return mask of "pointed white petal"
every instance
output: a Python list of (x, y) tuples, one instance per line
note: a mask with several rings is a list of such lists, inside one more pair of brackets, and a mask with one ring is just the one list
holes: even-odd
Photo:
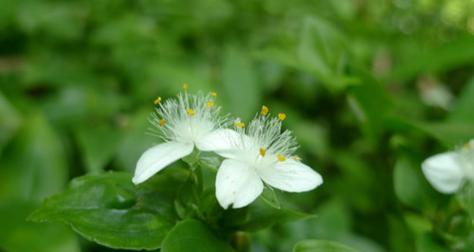
[(438, 154), (427, 159), (422, 163), (422, 169), (425, 176), (432, 186), (437, 190), (442, 193), (446, 193), (447, 194), (456, 192), (459, 189), (463, 182), (464, 174), (460, 163), (459, 162), (459, 154), (455, 152), (447, 152), (445, 153)]
[(216, 196), (219, 203), (225, 210), (231, 205), (235, 208), (245, 207), (255, 200), (263, 191), (263, 183), (254, 170), (246, 164), (237, 160), (227, 159), (222, 162), (222, 163), (217, 173), (216, 182)]
[(273, 187), (284, 191), (291, 192), (302, 192), (311, 190), (317, 187), (323, 183), (321, 175), (306, 165), (300, 162), (293, 160), (289, 159), (283, 162), (279, 162), (273, 166), (268, 166), (257, 169), (258, 173), (265, 183)]
[(133, 183), (138, 184), (143, 182), (170, 164), (183, 157), (188, 155), (192, 152), (194, 147), (192, 143), (168, 142), (166, 143), (160, 144), (153, 147), (144, 152), (138, 161), (136, 167), (135, 174), (132, 180)]

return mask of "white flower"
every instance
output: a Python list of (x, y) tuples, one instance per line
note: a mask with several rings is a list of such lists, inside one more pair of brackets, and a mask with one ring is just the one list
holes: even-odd
[(159, 136), (164, 142), (153, 147), (144, 152), (138, 161), (133, 179), (133, 183), (138, 184), (143, 182), (170, 164), (192, 153), (195, 146), (199, 149), (205, 151), (211, 151), (215, 149), (224, 148), (222, 138), (215, 138), (216, 135), (224, 134), (231, 130), (221, 129), (222, 124), (225, 123), (225, 119), (219, 116), (220, 107), (215, 106), (215, 101), (216, 93), (212, 92), (206, 96), (199, 92), (197, 95), (191, 95), (186, 92), (187, 86), (186, 83), (183, 87), (186, 91), (177, 95), (177, 99), (172, 99), (162, 102), (160, 96), (154, 101), (157, 106), (155, 113), (152, 114), (150, 121), (154, 127), (152, 131), (155, 135)]
[(459, 190), (466, 181), (474, 181), (474, 139), (457, 151), (452, 151), (438, 154), (427, 159), (422, 163), (422, 169), (425, 176), (432, 186), (441, 193), (449, 194), (454, 193)]
[(234, 124), (236, 131), (226, 134), (226, 146), (233, 146), (228, 149), (220, 149), (215, 152), (226, 158), (222, 163), (217, 173), (216, 182), (216, 196), (220, 205), (226, 209), (231, 205), (235, 208), (240, 208), (248, 205), (252, 202), (262, 193), (264, 186), (263, 182), (275, 188), (290, 192), (300, 192), (312, 190), (323, 183), (322, 177), (309, 167), (300, 162), (298, 157), (292, 156), (297, 148), (296, 142), (290, 131), (281, 132), (281, 122), (286, 118), (286, 114), (279, 114), (277, 118), (267, 118), (268, 108), (264, 106), (259, 117), (258, 115), (245, 129), (245, 124), (238, 119)]

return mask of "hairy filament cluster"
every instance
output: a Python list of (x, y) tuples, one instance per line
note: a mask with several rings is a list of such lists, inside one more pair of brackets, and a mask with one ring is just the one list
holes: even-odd
[(150, 116), (149, 120), (153, 126), (150, 130), (151, 134), (159, 137), (165, 141), (194, 142), (200, 137), (214, 130), (225, 126), (228, 118), (220, 116), (220, 107), (215, 105), (215, 101), (217, 94), (214, 92), (204, 95), (203, 93), (189, 94), (185, 91), (178, 94), (176, 98), (172, 98), (162, 102), (160, 98), (155, 101), (156, 107), (155, 112)]

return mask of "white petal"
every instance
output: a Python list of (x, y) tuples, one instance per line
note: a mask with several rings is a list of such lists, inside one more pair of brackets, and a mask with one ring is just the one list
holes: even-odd
[(216, 182), (216, 196), (219, 203), (225, 210), (231, 205), (235, 208), (240, 208), (248, 205), (256, 199), (263, 191), (263, 183), (254, 170), (245, 163), (236, 160), (226, 159), (222, 163), (217, 173)]
[(422, 163), (422, 169), (425, 176), (432, 186), (437, 190), (442, 193), (446, 193), (447, 194), (456, 192), (459, 189), (463, 182), (464, 174), (461, 165), (459, 161), (458, 153), (454, 152), (446, 152), (431, 157), (426, 160)]
[(239, 133), (233, 130), (229, 129), (217, 129), (201, 137), (196, 143), (197, 148), (203, 151), (210, 151), (225, 150), (235, 148), (238, 142), (240, 137)]
[(323, 183), (321, 175), (306, 165), (300, 162), (293, 160), (289, 159), (283, 162), (278, 162), (276, 165), (272, 166), (263, 167), (257, 170), (260, 176), (264, 182), (273, 187), (284, 191), (293, 192), (302, 192), (311, 190), (317, 187)]
[(138, 184), (143, 182), (170, 164), (183, 157), (188, 155), (192, 152), (194, 147), (192, 143), (168, 142), (166, 143), (160, 144), (153, 147), (144, 152), (138, 161), (136, 167), (135, 174), (132, 180), (133, 183)]

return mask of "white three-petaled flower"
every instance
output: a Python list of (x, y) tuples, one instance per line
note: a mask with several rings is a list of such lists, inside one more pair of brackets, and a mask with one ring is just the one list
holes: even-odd
[(460, 149), (456, 151), (452, 151), (438, 154), (427, 159), (422, 163), (422, 169), (427, 179), (434, 188), (440, 192), (448, 194), (457, 192), (465, 182), (474, 180), (474, 140), (472, 140)]
[(143, 182), (170, 164), (192, 153), (195, 146), (199, 149), (205, 151), (212, 151), (211, 146), (219, 148), (223, 148), (222, 144), (225, 143), (222, 139), (214, 138), (215, 134), (225, 130), (220, 128), (226, 119), (219, 117), (220, 108), (215, 106), (214, 99), (216, 95), (214, 92), (207, 95), (200, 94), (192, 95), (186, 92), (178, 94), (177, 99), (171, 99), (162, 103), (160, 97), (154, 102), (158, 107), (152, 115), (150, 120), (154, 127), (153, 132), (162, 138), (164, 142), (153, 147), (144, 152), (138, 161), (133, 179), (133, 183), (138, 184)]
[[(225, 158), (218, 171), (215, 184), (216, 188), (216, 196), (219, 203), (226, 210), (231, 204), (233, 208), (240, 208), (248, 205), (256, 199), (262, 192), (264, 188), (263, 182), (272, 187), (289, 192), (300, 192), (312, 190), (323, 183), (322, 177), (312, 169), (299, 161), (297, 157), (293, 155), (298, 146), (290, 131), (281, 132), (281, 121), (285, 119), (286, 115), (280, 113), (278, 118), (267, 118), (268, 108), (264, 106), (261, 115), (257, 116), (247, 127), (239, 119), (235, 123), (236, 131), (229, 130), (213, 133), (214, 139), (226, 139), (227, 143), (216, 146), (208, 146)], [(233, 146), (224, 150), (222, 146)], [(209, 141), (210, 145), (218, 141)]]

